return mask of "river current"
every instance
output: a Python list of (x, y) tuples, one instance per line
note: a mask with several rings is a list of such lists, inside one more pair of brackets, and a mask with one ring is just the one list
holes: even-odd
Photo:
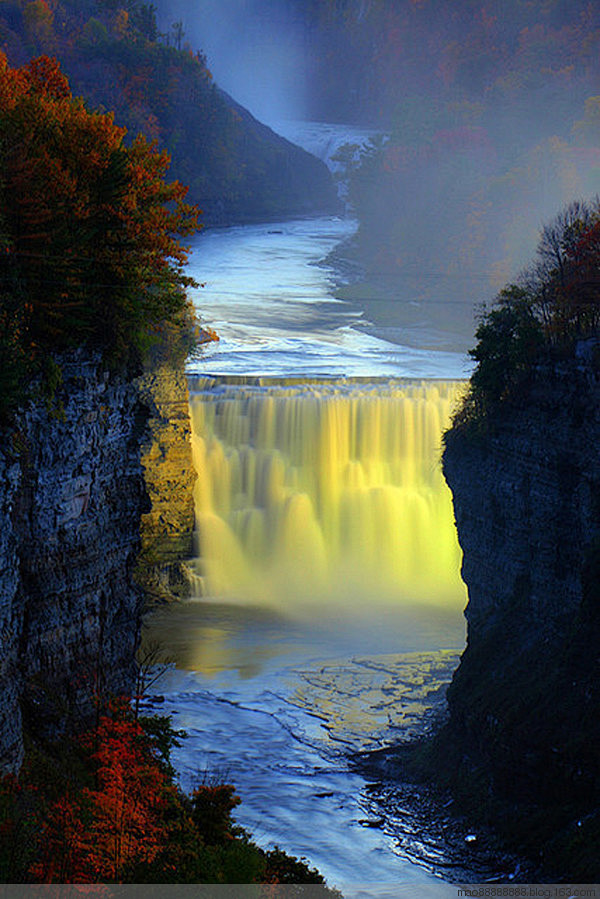
[(204, 285), (198, 292), (198, 305), (220, 336), (220, 342), (208, 346), (198, 361), (190, 363), (189, 370), (205, 374), (281, 376), (294, 375), (317, 376), (445, 378), (465, 377), (469, 367), (461, 354), (405, 346), (394, 342), (395, 330), (379, 327), (375, 337), (369, 322), (345, 303), (334, 298), (335, 272), (326, 263), (327, 255), (339, 244), (353, 235), (357, 224), (352, 218), (320, 217), (314, 218), (210, 230), (196, 242), (190, 268), (192, 274)]
[[(404, 789), (370, 783), (350, 768), (350, 757), (361, 749), (386, 747), (424, 733), (444, 711), (444, 692), (464, 645), (464, 589), (457, 575), (461, 557), (450, 555), (452, 595), (411, 597), (379, 604), (366, 590), (350, 604), (320, 602), (303, 606), (235, 594), (235, 588), (216, 595), (204, 586), (192, 601), (157, 611), (148, 622), (148, 642), (158, 639), (172, 664), (154, 688), (162, 697), (155, 707), (172, 713), (175, 725), (189, 732), (173, 759), (185, 789), (208, 779), (234, 782), (242, 801), (234, 817), (265, 847), (277, 845), (315, 866), (347, 896), (397, 896), (400, 884), (419, 885), (419, 890), (459, 879), (475, 881), (494, 873), (494, 862), (477, 854), (477, 836), (448, 823)], [(460, 380), (469, 370), (461, 354), (400, 345), (379, 326), (375, 337), (363, 315), (333, 297), (337, 274), (327, 261), (328, 254), (357, 228), (353, 218), (324, 217), (206, 231), (193, 246), (190, 271), (202, 285), (194, 297), (204, 321), (221, 336), (188, 364), (192, 395), (200, 378), (216, 391), (220, 410), (240, 383), (267, 397), (271, 385), (302, 382), (340, 384), (343, 395), (369, 382), (371, 391), (408, 379)], [(337, 145), (366, 137), (342, 126), (295, 126), (295, 136), (330, 156)], [(246, 434), (261, 462), (267, 449), (279, 467), (282, 448), (277, 442), (263, 450)], [(399, 496), (400, 485), (375, 482), (372, 493)], [(220, 436), (219, 450), (225, 460), (238, 452)], [(289, 503), (290, 484), (278, 483), (283, 502)], [(320, 490), (312, 499), (318, 528)], [(195, 433), (207, 453), (208, 435)], [(235, 489), (229, 488), (233, 505), (241, 503)], [(359, 459), (368, 474), (375, 463)], [(439, 466), (439, 453), (424, 468)], [(426, 539), (435, 543), (437, 525)]]

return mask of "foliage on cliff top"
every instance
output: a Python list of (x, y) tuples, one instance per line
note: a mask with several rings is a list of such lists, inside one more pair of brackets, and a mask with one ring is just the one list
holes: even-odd
[(118, 122), (126, 126), (131, 136), (140, 133), (167, 149), (171, 157), (173, 175), (189, 187), (189, 197), (202, 208), (205, 221), (230, 222), (256, 217), (275, 218), (289, 213), (334, 208), (334, 191), (324, 165), (283, 141), (238, 107), (215, 85), (203, 54), (192, 50), (181, 23), (176, 23), (165, 33), (159, 33), (153, 4), (136, 0), (4, 0), (0, 5), (0, 44), (12, 65), (20, 65), (40, 54), (58, 57), (76, 95), (82, 95), (90, 108), (113, 111)]
[(178, 322), (183, 330), (190, 324), (185, 287), (195, 282), (183, 272), (188, 255), (176, 236), (193, 233), (198, 227), (198, 210), (183, 201), (187, 190), (178, 182), (167, 183), (164, 178), (169, 162), (168, 154), (138, 135), (129, 146), (124, 145), (125, 129), (115, 125), (112, 114), (89, 113), (81, 99), (73, 98), (67, 80), (56, 61), (44, 56), (14, 70), (0, 51), (0, 370), (3, 409), (22, 396), (24, 385), (52, 354), (81, 344), (100, 349), (113, 366), (137, 369), (153, 334), (167, 322)]
[(545, 359), (572, 358), (581, 340), (600, 341), (600, 199), (596, 198), (591, 202), (573, 201), (542, 229), (534, 263), (520, 275), (517, 283), (510, 284), (499, 293), (492, 308), (484, 312), (476, 331), (477, 345), (469, 353), (477, 364), (470, 381), (470, 388), (454, 420), (455, 426), (491, 420), (500, 403), (515, 398), (525, 385), (534, 366)]
[[(136, 718), (127, 699), (115, 700), (99, 714), (95, 729), (67, 744), (30, 751), (18, 780), (11, 775), (0, 779), (0, 877), (6, 883), (325, 883), (322, 876), (303, 862), (279, 850), (262, 851), (233, 820), (232, 812), (240, 802), (232, 785), (221, 783), (201, 784), (189, 797), (175, 785), (169, 759), (170, 750), (183, 735), (165, 717)], [(339, 892), (324, 888), (324, 896), (339, 897)]]

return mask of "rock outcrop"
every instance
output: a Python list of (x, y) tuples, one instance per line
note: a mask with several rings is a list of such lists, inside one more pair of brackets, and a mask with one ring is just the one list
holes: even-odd
[(0, 767), (12, 770), (19, 766), (22, 757), (21, 716), (19, 701), (19, 685), (17, 677), (19, 650), (19, 630), (15, 625), (18, 615), (16, 599), (19, 582), (18, 559), (18, 544), (12, 522), (13, 502), (16, 496), (19, 482), (19, 466), (8, 456), (0, 451), (0, 637), (2, 644), (0, 659)]
[(592, 360), (576, 360), (537, 367), (518, 399), (500, 406), (493, 419), (480, 426), (455, 427), (447, 436), (443, 470), (452, 491), (459, 539), (464, 552), (463, 575), (469, 594), (467, 647), (448, 693), (450, 721), (440, 739), (455, 767), (450, 777), (458, 791), (471, 798), (506, 835), (539, 859), (549, 875), (591, 882), (600, 876), (600, 472), (600, 378)]
[(141, 529), (142, 546), (137, 569), (137, 579), (150, 600), (165, 601), (184, 598), (190, 595), (190, 584), (185, 561), (193, 555), (194, 508), (193, 489), (196, 478), (191, 456), (191, 433), (187, 380), (184, 372), (162, 363), (155, 371), (144, 376), (139, 383), (140, 395), (149, 411), (149, 430), (142, 447), (142, 465), (151, 508), (142, 516)]
[(95, 696), (132, 692), (135, 675), (135, 654), (139, 632), (142, 593), (132, 579), (140, 544), (139, 517), (149, 507), (140, 460), (140, 444), (148, 416), (134, 385), (106, 374), (98, 361), (76, 353), (61, 361), (64, 378), (49, 409), (43, 401), (32, 404), (5, 438), (0, 455), (0, 627), (4, 644), (0, 669), (0, 763), (4, 769), (18, 770), (23, 754), (22, 724), (31, 732), (52, 736), (83, 726), (93, 716)]

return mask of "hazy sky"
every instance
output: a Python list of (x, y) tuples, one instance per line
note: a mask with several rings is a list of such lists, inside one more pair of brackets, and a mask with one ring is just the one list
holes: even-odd
[(159, 27), (165, 33), (174, 21), (183, 21), (185, 33), (184, 41), (188, 41), (194, 50), (199, 49), (206, 54), (209, 66), (217, 83), (258, 118), (269, 124), (282, 119), (297, 119), (303, 117), (305, 104), (304, 89), (304, 70), (301, 28), (295, 25), (281, 0), (277, 4), (271, 0), (157, 0)]

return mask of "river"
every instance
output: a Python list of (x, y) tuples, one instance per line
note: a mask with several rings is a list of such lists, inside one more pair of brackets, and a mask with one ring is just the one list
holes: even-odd
[[(309, 861), (348, 896), (393, 896), (401, 884), (435, 885), (452, 880), (479, 880), (497, 873), (494, 860), (465, 825), (450, 824), (408, 786), (382, 801), (382, 785), (369, 784), (351, 769), (349, 759), (356, 750), (385, 747), (423, 733), (444, 710), (444, 691), (464, 645), (464, 592), (449, 496), (438, 467), (442, 428), (447, 425), (456, 384), (469, 372), (464, 355), (398, 344), (394, 330), (378, 327), (376, 336), (362, 314), (332, 296), (338, 279), (326, 257), (357, 228), (352, 218), (324, 217), (210, 230), (194, 242), (190, 269), (201, 284), (194, 297), (203, 318), (221, 337), (188, 363), (198, 482), (196, 498), (200, 543), (193, 573), (197, 594), (191, 602), (157, 611), (148, 621), (148, 640), (159, 639), (173, 663), (160, 681), (160, 704), (189, 735), (173, 757), (184, 789), (213, 778), (234, 782), (242, 801), (235, 818), (264, 846), (277, 845)], [(294, 126), (294, 135), (328, 158), (342, 142), (366, 139), (343, 126)], [(402, 533), (402, 545), (389, 542), (397, 531)], [(401, 408), (411, 424), (399, 426)]]

